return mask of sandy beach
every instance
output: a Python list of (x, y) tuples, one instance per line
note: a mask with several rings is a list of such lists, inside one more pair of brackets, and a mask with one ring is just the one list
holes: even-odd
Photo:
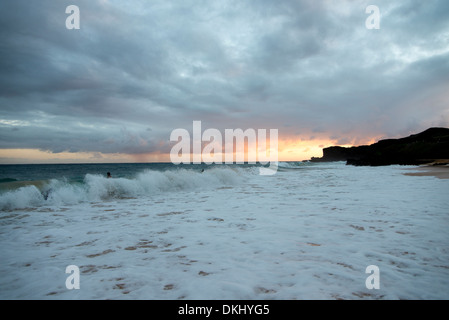
[(419, 170), (419, 172), (409, 172), (405, 173), (405, 175), (412, 176), (434, 176), (441, 179), (449, 179), (449, 166), (447, 165), (424, 165), (426, 166), (421, 166), (417, 168), (412, 169), (415, 170)]

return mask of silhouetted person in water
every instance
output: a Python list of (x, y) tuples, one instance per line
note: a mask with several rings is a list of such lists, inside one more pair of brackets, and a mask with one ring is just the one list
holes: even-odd
[(48, 200), (48, 198), (50, 194), (52, 191), (51, 187), (50, 189), (46, 190), (47, 191), (42, 192), (42, 194), (44, 198), (44, 200)]
[(111, 178), (111, 173), (109, 172), (107, 172), (107, 178)]

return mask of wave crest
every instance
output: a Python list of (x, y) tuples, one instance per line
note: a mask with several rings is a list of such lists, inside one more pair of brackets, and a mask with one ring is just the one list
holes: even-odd
[(40, 188), (33, 185), (25, 186), (15, 190), (8, 191), (0, 195), (0, 210), (9, 210), (43, 206), (44, 205), (68, 205), (86, 202), (135, 197), (150, 196), (157, 193), (166, 192), (171, 192), (204, 188), (216, 188), (226, 185), (235, 185), (244, 180), (245, 176), (258, 174), (257, 168), (249, 168), (213, 167), (202, 172), (198, 170), (184, 169), (162, 171), (148, 170), (138, 173), (132, 178), (107, 178), (101, 175), (91, 174), (86, 174), (82, 183), (71, 183), (65, 179), (52, 179)]

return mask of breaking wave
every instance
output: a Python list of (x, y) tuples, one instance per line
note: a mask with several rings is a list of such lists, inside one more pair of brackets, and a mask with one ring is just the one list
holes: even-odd
[(307, 167), (309, 167), (314, 164), (309, 162), (295, 161), (291, 161), (289, 162), (279, 162), (278, 165), (278, 170), (281, 171), (287, 171), (291, 170), (300, 169)]
[(53, 179), (46, 182), (32, 183), (13, 190), (7, 190), (0, 195), (0, 210), (9, 210), (43, 206), (44, 205), (66, 205), (111, 199), (130, 198), (137, 198), (163, 192), (172, 192), (205, 188), (216, 188), (227, 185), (232, 186), (239, 183), (249, 176), (258, 174), (258, 168), (224, 167), (214, 167), (204, 171), (184, 169), (163, 171), (149, 170), (138, 173), (132, 178), (107, 178), (102, 175), (92, 174), (86, 174), (82, 182), (70, 182), (65, 179)]

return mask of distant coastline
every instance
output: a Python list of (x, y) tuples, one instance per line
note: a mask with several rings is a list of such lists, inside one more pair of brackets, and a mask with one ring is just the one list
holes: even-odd
[(334, 146), (323, 149), (323, 157), (319, 158), (312, 158), (310, 162), (321, 162), (344, 161), (349, 165), (362, 166), (408, 165), (439, 165), (441, 166), (449, 164), (449, 128), (444, 128), (432, 127), (420, 133), (397, 139), (390, 139), (382, 140), (370, 145), (347, 147)]

